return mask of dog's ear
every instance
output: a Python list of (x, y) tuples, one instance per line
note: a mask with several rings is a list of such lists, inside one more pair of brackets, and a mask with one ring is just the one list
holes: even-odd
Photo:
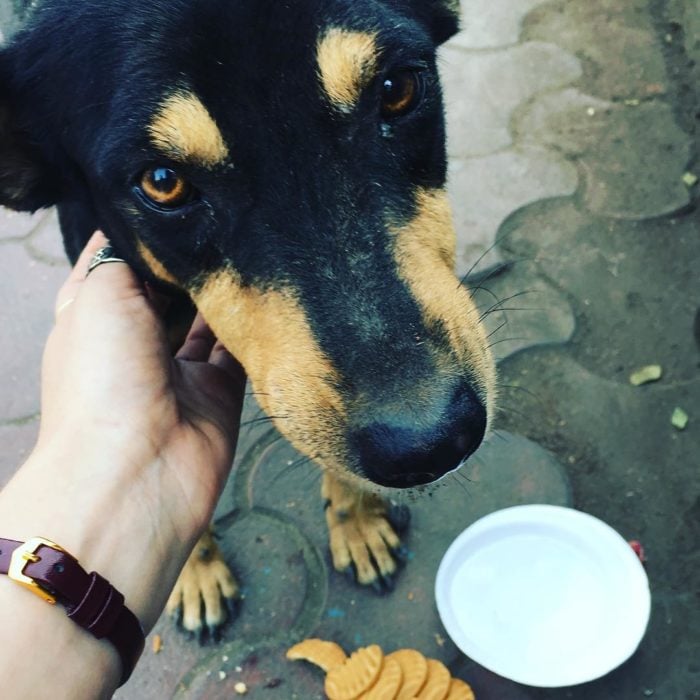
[[(8, 50), (2, 50), (0, 54), (0, 205), (21, 211), (32, 211), (55, 204), (58, 198), (58, 180), (54, 177), (38, 143), (38, 139), (31, 134), (33, 119), (39, 111), (40, 105), (35, 105), (33, 111), (29, 105), (26, 110), (21, 109), (20, 98), (12, 83), (12, 62)], [(31, 121), (25, 117), (26, 113), (32, 115)]]
[(426, 23), (436, 44), (442, 44), (459, 31), (460, 4), (459, 0), (410, 0), (412, 6), (420, 19)]

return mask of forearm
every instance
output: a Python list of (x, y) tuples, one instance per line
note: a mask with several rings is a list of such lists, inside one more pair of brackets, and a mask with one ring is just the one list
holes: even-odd
[(119, 682), (121, 667), (118, 655), (109, 642), (99, 641), (73, 623), (59, 606), (51, 606), (5, 577), (0, 577), (0, 648), (4, 651), (0, 657), (0, 675), (5, 679), (3, 697), (9, 700), (57, 700), (61, 698), (76, 700), (111, 697)]
[[(86, 571), (96, 571), (125, 596), (125, 603), (138, 617), (146, 631), (154, 624), (197, 533), (178, 533), (157, 520), (159, 514), (145, 503), (139, 503), (139, 485), (121, 483), (120, 479), (130, 470), (115, 466), (102, 470), (93, 461), (99, 457), (83, 448), (80, 455), (35, 453), (0, 494), (0, 537), (23, 541), (35, 536), (46, 537), (58, 543), (77, 558)], [(117, 686), (122, 672), (120, 659), (111, 643), (97, 640), (69, 619), (61, 605), (51, 606), (5, 576), (0, 576), (0, 648), (4, 650), (0, 664), (6, 674), (1, 677), (14, 679), (3, 697), (30, 698), (81, 698), (110, 697)], [(96, 478), (94, 484), (74, 483), (75, 475), (90, 472), (78, 463), (81, 458), (92, 462), (94, 472), (104, 476)], [(16, 672), (20, 659), (24, 670)], [(110, 481), (106, 474), (120, 475)]]

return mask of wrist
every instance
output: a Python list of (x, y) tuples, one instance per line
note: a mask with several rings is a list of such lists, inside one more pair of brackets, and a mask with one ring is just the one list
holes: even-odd
[[(162, 503), (148, 503), (145, 484), (121, 482), (120, 477), (106, 478), (104, 474), (123, 475), (124, 467), (104, 469), (104, 456), (100, 462), (83, 453), (77, 460), (44, 451), (33, 454), (0, 495), (0, 536), (23, 541), (36, 536), (45, 537), (57, 543), (77, 559), (86, 571), (96, 571), (124, 595), (126, 605), (138, 618), (146, 632), (153, 626), (165, 603), (168, 594), (198, 534), (187, 529), (176, 531), (173, 523), (163, 512)], [(87, 462), (80, 468), (82, 459)]]

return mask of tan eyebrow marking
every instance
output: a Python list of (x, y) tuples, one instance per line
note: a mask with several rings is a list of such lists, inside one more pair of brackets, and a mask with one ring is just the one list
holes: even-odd
[(148, 132), (154, 146), (166, 155), (178, 160), (190, 161), (208, 167), (213, 167), (221, 164), (229, 157), (229, 150), (216, 123), (199, 98), (189, 91), (177, 91), (164, 100), (148, 127)]
[(319, 41), (317, 47), (317, 59), (319, 74), (323, 88), (333, 105), (342, 111), (348, 112), (355, 106), (362, 90), (376, 74), (379, 51), (376, 45), (376, 34), (364, 32), (350, 31), (340, 28), (330, 28)]

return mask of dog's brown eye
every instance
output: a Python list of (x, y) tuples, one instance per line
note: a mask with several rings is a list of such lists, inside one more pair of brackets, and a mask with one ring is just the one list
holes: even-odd
[(140, 187), (144, 195), (152, 202), (162, 208), (174, 209), (183, 206), (191, 199), (193, 192), (192, 186), (181, 176), (175, 171), (169, 168), (162, 167), (146, 170), (143, 174), (140, 181)]
[(407, 114), (417, 105), (421, 95), (421, 84), (419, 74), (413, 70), (400, 70), (388, 75), (384, 80), (382, 87), (382, 99), (381, 108), (382, 116), (386, 119), (394, 118)]

